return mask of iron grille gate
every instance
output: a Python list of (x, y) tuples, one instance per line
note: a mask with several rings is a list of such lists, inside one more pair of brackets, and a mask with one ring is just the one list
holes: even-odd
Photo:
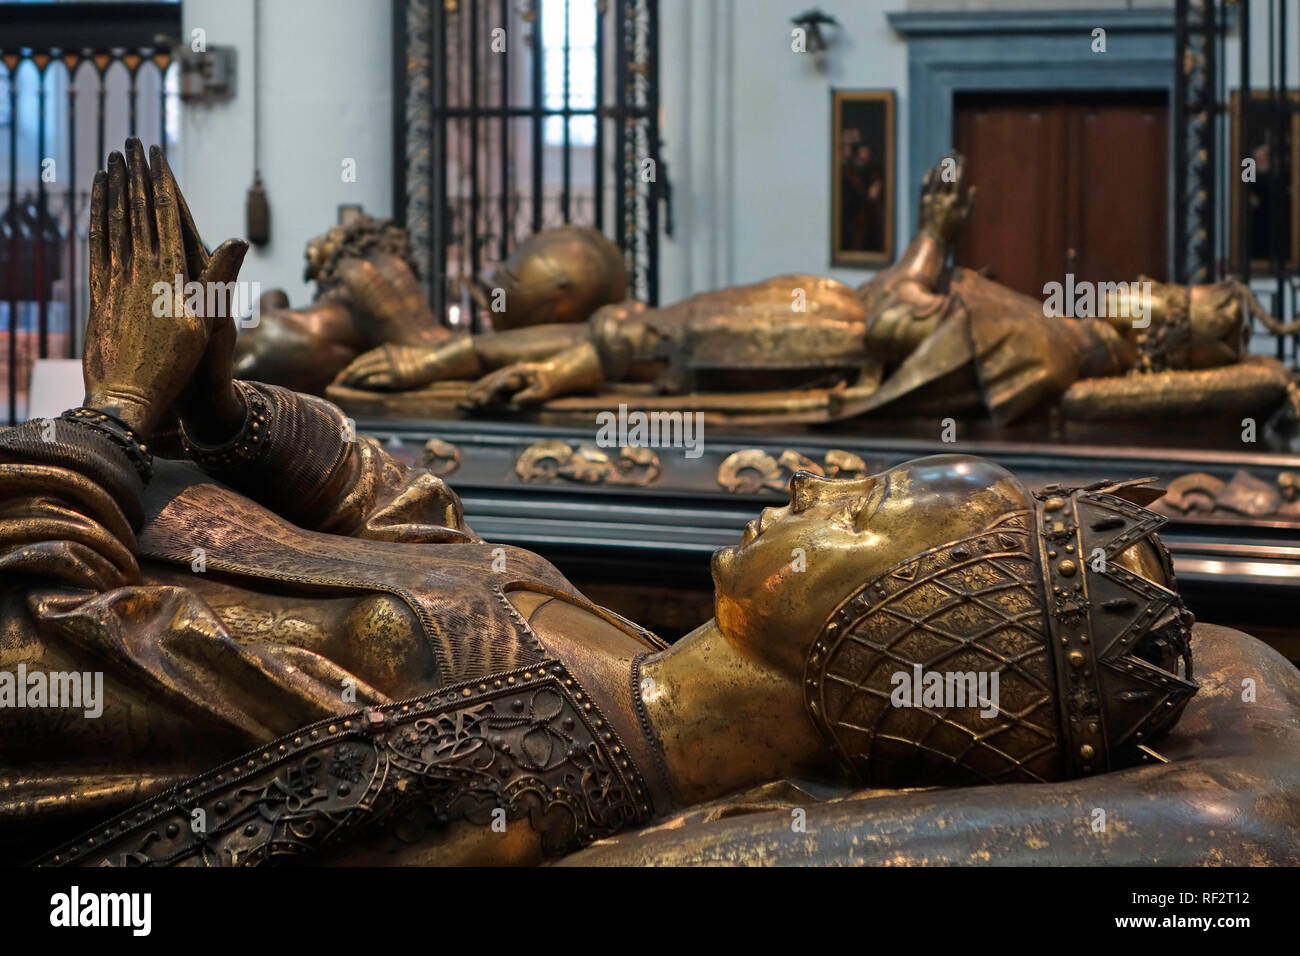
[[(1288, 87), (1288, 74), (1294, 75), (1300, 51), (1287, 49), (1292, 40), (1287, 18), (1297, 16), (1294, 0), (1175, 0), (1174, 187), (1174, 281), (1208, 283), (1232, 274), (1251, 285), (1264, 309), (1280, 322), (1282, 333), (1252, 320), (1254, 330), (1266, 344), (1271, 333), (1278, 359), (1296, 361), (1300, 339), (1290, 327), (1297, 317), (1300, 289), (1300, 90)], [(1226, 39), (1231, 29), (1238, 37), (1237, 88), (1229, 93)], [(1253, 182), (1241, 174), (1246, 160), (1253, 162)]]
[(482, 318), (472, 293), (486, 267), (507, 257), (518, 243), (539, 230), (567, 223), (589, 224), (609, 235), (624, 253), (631, 296), (657, 305), (659, 201), (667, 196), (666, 173), (659, 157), (658, 0), (399, 0), (395, 4), (395, 214), (411, 235), (420, 271), (436, 315), (447, 324), (477, 330)]
[(157, 44), (158, 37), (177, 37), (180, 32), (180, 3), (73, 3), (39, 4), (0, 3), (0, 244), (0, 353), (4, 356), (0, 395), (6, 409), (0, 418), (12, 425), (26, 416), (27, 385), (34, 359), (76, 355), (88, 308), (85, 250), (90, 181), (111, 147), (136, 134), (165, 148), (175, 127), (175, 68), (170, 50)]

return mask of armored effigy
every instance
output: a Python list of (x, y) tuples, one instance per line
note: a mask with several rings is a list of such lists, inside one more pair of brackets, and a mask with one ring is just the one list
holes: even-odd
[(317, 296), (310, 305), (294, 309), (282, 289), (269, 291), (260, 298), (257, 320), (239, 335), (234, 368), (239, 377), (271, 382), (318, 395), (340, 370), (361, 354), (386, 342), (430, 348), (452, 337), (450, 331), (435, 320), (419, 282), (406, 232), (391, 221), (360, 215), (347, 224), (333, 227), (307, 244), (304, 277), (317, 283)]
[(584, 327), (546, 326), (525, 331), (457, 337), (433, 348), (390, 345), (361, 356), (341, 373), (327, 395), (359, 414), (441, 414), (456, 405), (472, 409), (539, 407), (542, 412), (580, 417), (621, 403), (704, 412), (735, 424), (826, 421), (863, 415), (988, 417), (1001, 426), (1059, 408), (1067, 419), (1141, 421), (1217, 413), (1268, 416), (1295, 403), (1291, 375), (1277, 361), (1245, 355), (1249, 315), (1269, 320), (1244, 284), (1231, 280), (1207, 286), (1177, 286), (1143, 280), (1100, 289), (1083, 317), (1073, 317), (1073, 301), (1052, 304), (1030, 298), (948, 261), (953, 242), (975, 199), (960, 156), (950, 156), (930, 170), (921, 191), (918, 233), (899, 260), (855, 292), (836, 280), (801, 274), (705, 293), (656, 310), (634, 302), (605, 306)]
[[(317, 297), (308, 307), (292, 309), (284, 292), (275, 289), (261, 297), (258, 321), (239, 335), (234, 372), (240, 378), (277, 384), (312, 394), (321, 394), (334, 377), (361, 354), (377, 348), (426, 351), (450, 340), (453, 334), (436, 320), (421, 287), (407, 233), (392, 221), (362, 215), (311, 240), (307, 245), (305, 277), (317, 283)], [(484, 284), (469, 285), (472, 300), (493, 316), (494, 329), (507, 330), (529, 325), (583, 321), (601, 306), (624, 298), (625, 272), (617, 247), (595, 229), (567, 226), (536, 233), (519, 246)]]
[[(1244, 634), (1192, 624), (1142, 482), (1031, 491), (1004, 468), (971, 456), (935, 456), (853, 481), (796, 474), (787, 506), (768, 509), (713, 560), (717, 616), (672, 645), (588, 600), (538, 555), (482, 542), (465, 524), (457, 496), (436, 476), (400, 465), (324, 400), (230, 378), (229, 316), (195, 315), (179, 292), (172, 317), (146, 307), (163, 276), (229, 284), (245, 248), (231, 241), (208, 256), (161, 154), (131, 140), (94, 181), (91, 205), (92, 306), (82, 407), (0, 433), (1, 676), (23, 674), (22, 704), (3, 696), (16, 682), (0, 680), (0, 845), (6, 858), (81, 865), (251, 865), (291, 858), (323, 863), (535, 863), (586, 848), (671, 861), (698, 854), (700, 828), (723, 822), (734, 862), (758, 862), (771, 817), (735, 815), (798, 794), (831, 798), (865, 785), (891, 802), (857, 795), (808, 810), (828, 824), (793, 830), (786, 851), (830, 863), (855, 859), (836, 837), (860, 820), (863, 841), (888, 831), (893, 862), (956, 858), (985, 863), (1027, 831), (1039, 862), (1083, 862), (1098, 857), (1201, 863), (1212, 819), (1219, 862), (1297, 862), (1300, 830), (1300, 677), (1276, 654)], [(149, 443), (169, 409), (179, 418), (186, 460), (155, 458)], [(1097, 838), (1085, 815), (1098, 799), (1123, 822)], [(682, 841), (658, 849), (655, 820), (682, 815)], [(943, 810), (911, 843), (902, 834), (934, 805)], [(1243, 675), (1261, 685), (1256, 704), (1237, 694)], [(71, 676), (97, 689), (69, 706)]]
[(897, 264), (882, 271), (857, 291), (868, 314), (867, 341), (872, 352), (895, 364), (885, 380), (852, 385), (829, 398), (833, 418), (906, 408), (913, 413), (986, 414), (1002, 425), (1058, 407), (1067, 419), (1154, 421), (1213, 413), (1268, 415), (1294, 406), (1296, 393), (1289, 370), (1275, 360), (1247, 355), (1248, 318), (1265, 314), (1246, 286), (1234, 280), (1199, 286), (1169, 285), (1144, 279), (1089, 290), (1093, 300), (1082, 318), (1071, 315), (1073, 303), (1058, 294), (1039, 302), (948, 261), (954, 239), (973, 206), (975, 190), (966, 183), (963, 158), (953, 154), (928, 171), (920, 196), (920, 229)]

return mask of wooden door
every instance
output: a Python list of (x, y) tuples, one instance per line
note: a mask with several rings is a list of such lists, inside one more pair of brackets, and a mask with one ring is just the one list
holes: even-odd
[(978, 188), (973, 215), (956, 247), (956, 262), (974, 269), (986, 269), (991, 277), (1038, 299), (1046, 282), (1064, 282), (1068, 272), (1078, 281), (1109, 282), (1136, 279), (1141, 273), (1164, 281), (1168, 270), (1168, 173), (1167, 106), (1163, 94), (1133, 93), (1075, 94), (959, 95), (955, 104), (954, 143), (967, 159), (969, 180)]

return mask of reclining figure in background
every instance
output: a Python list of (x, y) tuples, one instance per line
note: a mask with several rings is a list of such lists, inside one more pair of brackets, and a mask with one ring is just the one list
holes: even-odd
[[(312, 394), (321, 394), (334, 378), (362, 353), (381, 346), (428, 351), (452, 338), (452, 332), (436, 321), (419, 281), (407, 233), (391, 221), (362, 216), (308, 242), (304, 278), (316, 280), (319, 294), (309, 307), (292, 309), (283, 290), (273, 290), (262, 296), (259, 325), (240, 334), (236, 355), (235, 375), (244, 379), (269, 382)], [(535, 323), (582, 321), (603, 304), (620, 301), (625, 293), (625, 275), (619, 250), (600, 233), (587, 227), (569, 226), (538, 233), (522, 243), (491, 277), (490, 284), (505, 293), (505, 307), (492, 312), (494, 329), (502, 330)], [(477, 287), (474, 295), (488, 309), (492, 304)]]
[[(438, 381), (477, 379), (465, 397), (468, 407), (533, 406), (564, 395), (599, 392), (618, 382), (650, 382), (659, 395), (831, 388), (826, 408), (801, 420), (825, 420), (881, 412), (926, 415), (988, 416), (1003, 425), (1059, 405), (1072, 418), (1132, 418), (1217, 412), (1268, 413), (1285, 405), (1291, 378), (1279, 362), (1245, 356), (1248, 312), (1263, 313), (1246, 288), (1231, 280), (1208, 286), (1152, 285), (1149, 303), (1132, 301), (1127, 282), (1099, 310), (1110, 318), (1071, 318), (1049, 313), (1043, 303), (948, 262), (954, 237), (968, 216), (974, 196), (961, 156), (947, 157), (929, 172), (921, 192), (918, 233), (900, 259), (854, 292), (838, 281), (807, 275), (785, 275), (751, 285), (707, 292), (655, 310), (632, 301), (599, 309), (585, 326), (548, 325), (512, 332), (457, 337), (434, 347), (388, 345), (361, 356), (338, 376), (338, 387), (375, 391), (416, 389)], [(788, 408), (795, 420), (808, 403), (792, 393)]]
[[(484, 543), (465, 525), (457, 496), (436, 476), (398, 464), (325, 401), (230, 377), (229, 316), (194, 315), (177, 288), (173, 318), (149, 308), (158, 281), (234, 282), (245, 246), (231, 240), (208, 256), (162, 156), (131, 139), (93, 183), (90, 238), (92, 308), (86, 343), (84, 406), (0, 433), (0, 678), (23, 673), (27, 705), (0, 707), (0, 846), (10, 860), (45, 850), (43, 863), (241, 865), (298, 857), (323, 863), (538, 863), (713, 800), (751, 808), (751, 788), (799, 778), (846, 796), (851, 786), (952, 788), (924, 794), (900, 792), (858, 804), (863, 846), (836, 846), (844, 825), (765, 837), (763, 860), (989, 861), (1009, 847), (1040, 862), (1196, 862), (1213, 852), (1219, 862), (1300, 862), (1300, 677), (1278, 654), (1241, 633), (1191, 623), (1157, 532), (1163, 520), (1141, 506), (1157, 494), (1139, 483), (1033, 493), (1004, 468), (967, 455), (926, 458), (855, 481), (795, 475), (787, 507), (769, 508), (713, 559), (717, 615), (672, 645), (587, 600), (540, 556)], [(153, 459), (147, 445), (169, 408), (180, 420), (189, 461)], [(94, 702), (64, 700), (70, 679), (103, 679)], [(1096, 806), (1118, 822), (1101, 835), (1089, 824)], [(1237, 691), (1245, 676), (1259, 685), (1250, 704)], [(771, 831), (761, 814), (750, 836)], [(918, 682), (900, 697), (898, 677)]]
[(451, 338), (452, 333), (436, 321), (418, 281), (407, 233), (390, 221), (361, 216), (346, 225), (338, 225), (307, 243), (304, 277), (317, 283), (317, 296), (310, 306), (292, 309), (285, 293), (278, 288), (262, 295), (258, 323), (239, 335), (234, 364), (237, 377), (276, 383), (295, 390), (318, 394), (359, 354), (388, 341), (415, 347), (432, 347)]

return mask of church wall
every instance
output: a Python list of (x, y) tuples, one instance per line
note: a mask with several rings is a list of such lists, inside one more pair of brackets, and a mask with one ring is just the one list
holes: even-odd
[[(856, 285), (874, 274), (869, 270), (830, 267), (831, 164), (830, 159), (831, 88), (894, 89), (898, 94), (896, 141), (899, 196), (906, 195), (907, 52), (905, 43), (887, 24), (884, 13), (901, 8), (900, 0), (825, 0), (819, 7), (841, 23), (823, 73), (816, 68), (813, 56), (791, 52), (791, 17), (802, 9), (781, 0), (718, 0), (713, 5), (681, 0), (661, 0), (663, 103), (682, 106), (676, 114), (664, 108), (664, 136), (678, 235), (662, 245), (661, 300), (666, 301), (720, 285), (753, 281), (782, 272), (799, 271), (830, 275)], [(901, 203), (896, 209), (897, 229), (905, 222)]]
[[(248, 253), (242, 278), (261, 282), (263, 291), (280, 286), (294, 303), (309, 301), (312, 290), (302, 280), (304, 244), (336, 222), (338, 204), (360, 204), (370, 215), (392, 214), (392, 39), (390, 3), (371, 0), (263, 0), (260, 15), (262, 173), (271, 206), (271, 242)], [(183, 110), (182, 157), (177, 173), (198, 224), (210, 245), (245, 232), (244, 196), (253, 179), (253, 0), (184, 0), (185, 36), (198, 26), (206, 30), (208, 44), (237, 47), (237, 91), (233, 99), (210, 105), (187, 104)], [(343, 182), (342, 163), (345, 158), (356, 159), (356, 182)]]
[[(829, 274), (855, 285), (872, 276), (872, 270), (830, 267), (830, 89), (893, 89), (897, 92), (895, 253), (907, 242), (912, 220), (907, 127), (910, 108), (907, 42), (888, 26), (887, 12), (1053, 9), (1050, 0), (827, 0), (820, 7), (840, 21), (824, 72), (790, 48), (790, 17), (801, 9), (777, 0), (661, 0), (661, 103), (666, 171), (672, 185), (675, 234), (661, 242), (661, 301), (788, 271)], [(272, 242), (250, 252), (244, 276), (286, 289), (295, 302), (310, 297), (301, 275), (304, 242), (334, 222), (340, 203), (357, 203), (373, 214), (391, 213), (392, 172), (391, 33), (389, 3), (369, 0), (281, 0), (263, 4), (263, 171), (272, 207)], [(186, 0), (185, 30), (204, 27), (209, 44), (234, 45), (239, 53), (237, 92), (232, 100), (210, 105), (186, 104), (177, 167), (183, 184), (203, 183), (189, 192), (196, 216), (210, 241), (244, 233), (244, 195), (252, 179), (253, 0)], [(1230, 34), (1225, 67), (1228, 88), (1236, 87), (1236, 38)], [(357, 160), (357, 183), (342, 182), (339, 164), (347, 157)], [(1169, 6), (1167, 0), (1114, 0), (1116, 8)], [(1257, 16), (1251, 26), (1261, 50), (1267, 23)], [(1267, 64), (1261, 60), (1254, 67), (1256, 86), (1267, 82)], [(1294, 57), (1287, 72), (1293, 85), (1300, 76)], [(1300, 17), (1292, 17), (1288, 32), (1300, 33)]]

